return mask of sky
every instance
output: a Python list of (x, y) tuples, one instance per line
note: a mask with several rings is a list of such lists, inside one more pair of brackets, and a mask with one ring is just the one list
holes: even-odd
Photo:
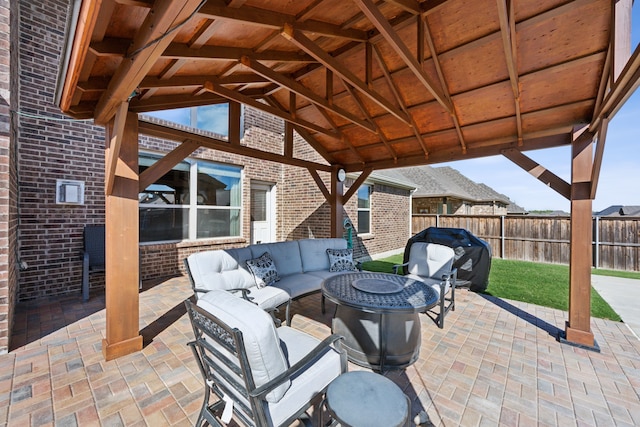
[[(600, 211), (612, 205), (640, 205), (640, 90), (637, 90), (613, 118), (609, 124), (598, 186), (593, 206), (593, 211)], [(507, 196), (518, 205), (528, 210), (557, 210), (570, 211), (570, 202), (503, 156), (493, 156), (484, 158), (436, 164), (431, 166), (450, 166), (475, 182), (482, 183)], [(571, 151), (569, 146), (550, 149), (523, 152), (544, 167), (570, 183), (570, 169)], [(640, 2), (636, 0), (632, 12), (632, 53), (640, 41)]]

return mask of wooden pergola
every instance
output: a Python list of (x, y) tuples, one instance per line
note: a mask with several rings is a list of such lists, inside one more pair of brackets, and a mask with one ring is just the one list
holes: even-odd
[[(91, 118), (106, 129), (106, 298), (107, 328), (102, 350), (108, 360), (142, 349), (138, 315), (138, 193), (200, 146), (307, 168), (331, 206), (332, 233), (339, 235), (343, 205), (373, 170), (443, 162), (502, 154), (571, 201), (570, 305), (564, 340), (587, 348), (596, 346), (590, 324), (591, 207), (596, 193), (608, 122), (640, 83), (640, 51), (630, 55), (631, 0), (295, 0), (73, 0), (56, 99), (62, 112), (76, 118)], [(229, 103), (229, 137), (224, 141), (137, 119), (137, 113), (220, 103)], [(240, 103), (269, 113), (286, 121), (282, 152), (276, 153), (243, 146), (240, 133)], [(525, 151), (565, 145), (572, 146), (572, 182), (566, 182), (525, 155)], [(138, 171), (138, 137), (141, 133), (181, 142), (175, 149), (140, 175)], [(294, 131), (327, 161), (320, 163), (294, 157)], [(334, 175), (340, 169), (362, 173), (346, 195)], [(331, 186), (327, 189), (318, 172), (331, 172)]]

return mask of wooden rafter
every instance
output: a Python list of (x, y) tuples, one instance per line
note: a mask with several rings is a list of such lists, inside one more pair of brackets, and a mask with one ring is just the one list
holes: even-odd
[(446, 81), (440, 62), (437, 51), (434, 44), (430, 29), (426, 21), (421, 21), (417, 24), (424, 29), (423, 33), (427, 42), (440, 84), (443, 89), (443, 95), (451, 107), (450, 113), (458, 138), (461, 148), (463, 154), (465, 154), (467, 149), (466, 144), (457, 113), (455, 109), (450, 95), (448, 91)]
[(519, 80), (517, 68), (516, 28), (515, 17), (515, 6), (511, 0), (497, 0), (498, 11), (502, 38), (507, 67), (514, 97), (514, 101), (516, 116), (516, 125), (519, 145), (522, 144), (523, 133), (521, 112), (520, 97)]
[(409, 120), (407, 116), (382, 96), (376, 92), (369, 89), (365, 83), (330, 55), (308, 38), (302, 32), (289, 25), (285, 27), (282, 35), (307, 53), (315, 58), (326, 67), (357, 89), (388, 112), (403, 122), (408, 124)]
[(389, 22), (371, 0), (353, 0), (376, 27), (380, 33), (391, 46), (427, 90), (428, 90), (447, 112), (452, 113), (453, 109), (450, 101), (444, 94), (442, 89), (433, 82), (396, 32)]
[(390, 88), (397, 102), (400, 107), (410, 119), (411, 128), (425, 155), (425, 158), (428, 158), (429, 152), (427, 147), (419, 131), (419, 129), (413, 117), (410, 113), (400, 93), (400, 92), (391, 76), (390, 70), (384, 61), (377, 45), (374, 45), (374, 51), (377, 61)]
[(108, 88), (102, 95), (96, 106), (95, 113), (95, 121), (99, 124), (105, 124), (114, 114), (119, 104), (123, 101), (127, 100), (136, 89), (138, 84), (145, 76), (178, 32), (170, 30), (186, 21), (201, 5), (201, 0), (156, 0), (151, 11), (147, 16), (133, 40), (129, 53), (130, 57), (122, 61), (110, 81)]
[(343, 83), (344, 86), (350, 94), (352, 98), (356, 103), (361, 111), (369, 121), (375, 128), (379, 138), (395, 161), (397, 161), (397, 155), (391, 146), (389, 142), (382, 129), (378, 125), (372, 118), (370, 114), (367, 110), (363, 102), (358, 95), (348, 83), (344, 82)]
[(295, 24), (299, 30), (329, 37), (337, 37), (355, 41), (362, 42), (367, 40), (367, 35), (365, 31), (353, 29), (343, 29), (339, 26), (334, 25), (324, 22), (309, 20), (298, 23), (295, 16), (272, 12), (267, 10), (250, 7), (244, 7), (241, 9), (235, 9), (224, 6), (218, 6), (208, 2), (199, 12), (199, 15), (212, 19), (224, 19), (237, 21), (277, 30), (281, 30), (286, 25)]
[(336, 133), (325, 128), (282, 111), (271, 107), (241, 93), (228, 89), (223, 86), (209, 81), (204, 83), (203, 87), (206, 91), (214, 93), (230, 100), (239, 102), (252, 107), (256, 109), (261, 110), (287, 121), (288, 121), (312, 131), (324, 134), (335, 139), (340, 139), (340, 136), (336, 134)]
[(241, 60), (242, 64), (254, 71), (256, 73), (266, 78), (274, 83), (278, 84), (301, 96), (311, 102), (353, 123), (370, 132), (376, 132), (372, 125), (368, 122), (364, 121), (336, 105), (331, 105), (328, 100), (315, 93), (296, 81), (274, 71), (255, 60), (244, 55)]
[[(293, 123), (288, 122), (299, 135), (321, 156), (329, 163), (335, 163), (335, 159), (318, 141), (308, 130), (304, 128)], [(268, 104), (277, 109), (286, 113), (286, 109), (271, 95), (270, 95), (263, 98)]]
[(590, 196), (592, 200), (596, 198), (597, 189), (604, 152), (609, 121), (609, 120), (605, 118), (601, 122), (601, 124), (597, 136), (597, 140), (593, 162), (593, 165), (591, 177), (591, 194)]

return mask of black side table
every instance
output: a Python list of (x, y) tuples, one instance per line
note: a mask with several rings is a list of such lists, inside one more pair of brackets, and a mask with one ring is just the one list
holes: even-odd
[(366, 371), (352, 371), (341, 375), (331, 382), (326, 391), (325, 400), (326, 408), (331, 417), (343, 427), (398, 427), (410, 425), (410, 400), (393, 381), (381, 375)]

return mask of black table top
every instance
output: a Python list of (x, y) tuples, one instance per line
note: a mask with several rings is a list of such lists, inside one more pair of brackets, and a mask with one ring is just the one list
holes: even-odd
[[(379, 313), (408, 312), (422, 312), (434, 306), (438, 300), (437, 292), (421, 282), (399, 275), (371, 272), (355, 272), (336, 275), (324, 280), (322, 287), (323, 295), (329, 300), (337, 304), (352, 307), (366, 312)], [(367, 291), (361, 289), (371, 289)]]

